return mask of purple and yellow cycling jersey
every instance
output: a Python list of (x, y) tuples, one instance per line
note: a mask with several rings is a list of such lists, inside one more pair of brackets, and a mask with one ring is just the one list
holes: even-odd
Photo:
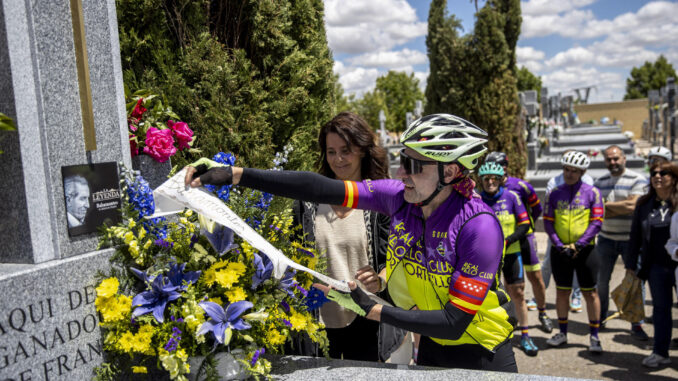
[[(542, 213), (542, 207), (539, 199), (534, 189), (530, 183), (515, 177), (508, 176), (504, 186), (507, 189), (516, 192), (520, 197), (520, 198), (525, 205), (529, 206), (529, 212), (532, 225), (537, 220)], [(532, 229), (530, 229), (528, 233), (529, 234), (533, 233)]]
[(604, 206), (600, 192), (596, 187), (580, 181), (573, 185), (563, 184), (557, 187), (547, 196), (544, 213), (544, 227), (552, 242), (557, 247), (574, 243), (584, 246), (592, 244), (596, 235), (600, 230), (603, 222)]
[[(518, 194), (503, 187), (500, 187), (496, 194), (492, 196), (482, 193), (482, 198), (485, 203), (492, 208), (501, 225), (503, 232), (505, 238), (513, 234), (517, 226), (530, 223), (527, 211)], [(511, 254), (516, 253), (520, 253), (521, 249), (519, 240), (510, 244), (506, 249), (506, 253)]]
[(509, 301), (507, 294), (498, 287), (498, 278), (503, 256), (503, 230), (492, 210), (475, 194), (469, 200), (455, 191), (425, 220), (421, 208), (404, 200), (404, 185), (400, 180), (367, 180), (360, 182), (345, 181), (344, 206), (355, 208), (376, 210), (391, 217), (391, 222), (386, 270), (389, 293), (397, 306), (404, 309), (439, 310), (448, 302), (475, 317), (458, 340), (431, 338), (442, 345), (479, 344), (491, 351), (512, 334), (513, 327), (508, 321), (508, 314), (503, 305)]

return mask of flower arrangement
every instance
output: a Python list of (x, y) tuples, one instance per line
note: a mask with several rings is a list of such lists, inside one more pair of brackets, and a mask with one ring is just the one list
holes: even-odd
[(142, 154), (148, 155), (158, 162), (165, 162), (178, 151), (185, 150), (196, 153), (201, 151), (192, 148), (195, 141), (194, 132), (172, 111), (171, 107), (164, 104), (160, 97), (145, 90), (139, 90), (127, 97), (127, 112), (131, 155), (133, 157)]
[[(313, 278), (309, 274), (288, 270), (280, 281), (272, 277), (273, 265), (265, 254), (259, 252), (228, 229), (187, 210), (175, 218), (144, 219), (155, 210), (151, 191), (144, 179), (125, 171), (124, 187), (123, 223), (102, 230), (100, 247), (116, 246), (116, 251), (111, 260), (115, 265), (110, 274), (102, 274), (96, 290), (96, 305), (104, 335), (104, 347), (109, 361), (97, 369), (97, 379), (118, 379), (140, 373), (166, 371), (172, 380), (185, 380), (188, 373), (205, 373), (208, 379), (216, 379), (214, 354), (230, 351), (249, 375), (260, 376), (270, 373), (270, 363), (262, 354), (282, 353), (285, 344), (295, 335), (305, 334), (326, 352), (328, 343), (324, 328), (313, 315), (313, 311), (326, 301), (323, 293), (311, 287)], [(295, 239), (299, 228), (292, 227), (292, 214), (286, 201), (255, 191), (227, 187), (213, 190), (232, 209), (289, 258), (309, 268), (316, 268), (318, 256), (314, 248), (305, 246)], [(215, 155), (215, 160), (233, 162), (235, 158), (231, 154)], [(207, 356), (202, 365), (192, 363), (191, 358)]]

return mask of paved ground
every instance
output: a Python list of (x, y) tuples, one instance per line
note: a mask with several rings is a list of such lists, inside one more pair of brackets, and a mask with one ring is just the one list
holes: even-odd
[[(674, 345), (670, 351), (670, 356), (673, 361), (671, 365), (654, 369), (645, 368), (641, 363), (642, 359), (651, 353), (654, 330), (652, 324), (645, 324), (644, 327), (651, 341), (642, 342), (631, 337), (629, 333), (630, 323), (617, 319), (608, 322), (607, 327), (599, 334), (604, 351), (603, 355), (593, 355), (588, 352), (588, 321), (586, 313), (569, 313), (568, 343), (565, 347), (549, 348), (545, 341), (553, 334), (546, 334), (538, 328), (537, 311), (530, 311), (530, 333), (540, 350), (537, 357), (529, 357), (518, 348), (520, 333), (515, 332), (514, 347), (520, 373), (594, 379), (634, 380), (678, 380), (678, 348)], [(557, 333), (557, 325), (555, 307), (555, 286), (553, 279), (547, 291), (547, 313), (554, 321), (555, 328), (553, 333)], [(624, 273), (622, 261), (619, 259), (612, 278), (610, 289), (614, 289), (621, 281)], [(537, 232), (538, 246), (542, 259), (546, 244), (546, 234)], [(678, 308), (673, 307), (673, 338), (678, 337)], [(651, 299), (648, 287), (647, 294), (646, 314), (652, 314)], [(531, 287), (528, 282), (526, 294), (532, 296)], [(611, 300), (611, 311), (616, 311), (616, 307)]]

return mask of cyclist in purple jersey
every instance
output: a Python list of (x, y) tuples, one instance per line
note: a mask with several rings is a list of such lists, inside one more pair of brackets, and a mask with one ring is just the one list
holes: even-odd
[(518, 194), (503, 187), (502, 185), (505, 179), (504, 170), (500, 165), (494, 162), (486, 162), (479, 169), (478, 173), (480, 177), (483, 190), (481, 194), (483, 201), (492, 208), (500, 223), (505, 237), (505, 255), (502, 270), (507, 288), (516, 308), (516, 313), (521, 334), (520, 348), (529, 356), (537, 356), (538, 348), (529, 336), (528, 329), (528, 312), (524, 296), (524, 275), (522, 257), (520, 251), (520, 239), (525, 237), (530, 225), (528, 214)]
[(384, 276), (389, 293), (397, 307), (378, 304), (353, 282), (349, 282), (351, 294), (337, 295), (336, 291), (329, 291), (333, 299), (344, 305), (352, 305), (368, 318), (421, 334), (418, 363), (424, 365), (518, 372), (510, 340), (513, 328), (508, 320), (509, 296), (499, 285), (498, 274), (502, 264), (504, 239), (501, 227), (493, 212), (473, 190), (474, 184), (467, 174), (478, 164), (478, 158), (484, 153), (487, 134), (469, 122), (449, 114), (434, 114), (415, 120), (402, 135), (401, 140), (406, 147), (400, 152), (401, 164), (396, 176), (402, 180), (346, 181), (331, 179), (310, 172), (270, 171), (233, 167), (214, 167), (214, 163), (203, 158), (187, 169), (186, 183), (194, 187), (204, 184), (238, 184), (282, 196), (309, 201), (378, 211), (391, 217), (387, 262)]
[(536, 306), (539, 312), (538, 317), (541, 324), (541, 329), (547, 333), (551, 333), (553, 329), (553, 324), (550, 318), (546, 314), (546, 304), (545, 285), (541, 271), (541, 265), (538, 256), (536, 241), (533, 233), (534, 223), (542, 213), (542, 207), (538, 197), (531, 184), (523, 180), (509, 176), (507, 171), (508, 165), (507, 155), (502, 152), (491, 152), (485, 159), (486, 162), (495, 162), (502, 166), (507, 177), (504, 186), (507, 189), (516, 192), (527, 209), (530, 216), (530, 228), (524, 238), (520, 240), (521, 254), (527, 277), (531, 284), (536, 302)]

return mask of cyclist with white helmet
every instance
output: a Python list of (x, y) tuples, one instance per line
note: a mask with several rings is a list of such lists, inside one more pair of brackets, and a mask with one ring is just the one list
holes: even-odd
[(547, 333), (551, 333), (553, 329), (553, 323), (546, 313), (546, 286), (542, 275), (540, 262), (538, 256), (536, 240), (533, 229), (534, 223), (542, 213), (542, 207), (539, 199), (534, 189), (530, 183), (524, 180), (510, 176), (507, 171), (508, 165), (508, 160), (507, 155), (503, 152), (490, 152), (485, 159), (485, 162), (495, 162), (502, 166), (506, 175), (506, 179), (504, 183), (505, 188), (515, 192), (519, 195), (529, 214), (530, 220), (530, 224), (529, 229), (526, 235), (520, 239), (520, 250), (524, 267), (535, 297), (536, 307), (538, 310), (538, 318), (541, 324), (541, 329)]
[(592, 253), (596, 236), (602, 227), (604, 208), (600, 191), (594, 186), (583, 183), (580, 179), (590, 165), (590, 159), (582, 152), (572, 151), (565, 154), (561, 160), (565, 183), (555, 188), (546, 198), (544, 216), (544, 226), (553, 246), (551, 253), (552, 269), (557, 288), (556, 303), (560, 331), (546, 342), (551, 346), (559, 346), (567, 343), (568, 316), (569, 308), (568, 304), (572, 286), (573, 273), (576, 271), (580, 286), (586, 302), (590, 333), (590, 342), (589, 351), (601, 354), (602, 348), (598, 335), (600, 324), (600, 301), (596, 290), (597, 268), (597, 258)]
[(494, 162), (485, 162), (478, 171), (482, 186), (481, 197), (486, 204), (491, 207), (501, 224), (505, 239), (505, 250), (504, 263), (502, 270), (509, 294), (516, 308), (516, 313), (518, 321), (518, 328), (521, 332), (520, 348), (529, 356), (537, 356), (538, 348), (529, 336), (528, 329), (528, 311), (524, 295), (525, 281), (520, 244), (520, 240), (525, 237), (530, 227), (530, 220), (524, 204), (516, 192), (506, 189), (503, 185), (506, 178), (503, 167)]
[(216, 167), (204, 158), (187, 169), (186, 183), (194, 187), (204, 184), (238, 184), (278, 195), (302, 200), (378, 211), (391, 217), (386, 269), (384, 276), (389, 293), (397, 307), (378, 304), (353, 282), (349, 282), (351, 293), (334, 299), (344, 304), (355, 303), (368, 319), (384, 322), (422, 335), (419, 347), (418, 364), (436, 366), (518, 372), (510, 340), (513, 328), (508, 319), (509, 297), (499, 285), (498, 274), (502, 262), (504, 241), (501, 226), (493, 212), (473, 190), (475, 185), (468, 175), (486, 150), (487, 133), (464, 119), (449, 114), (432, 114), (414, 121), (400, 137), (405, 147), (400, 154), (401, 165), (396, 174), (401, 180), (344, 181), (327, 178), (312, 172), (272, 171), (233, 167)]
[(650, 167), (658, 162), (660, 164), (664, 162), (671, 162), (672, 158), (672, 153), (668, 148), (660, 146), (655, 146), (650, 149), (648, 153), (648, 166)]

